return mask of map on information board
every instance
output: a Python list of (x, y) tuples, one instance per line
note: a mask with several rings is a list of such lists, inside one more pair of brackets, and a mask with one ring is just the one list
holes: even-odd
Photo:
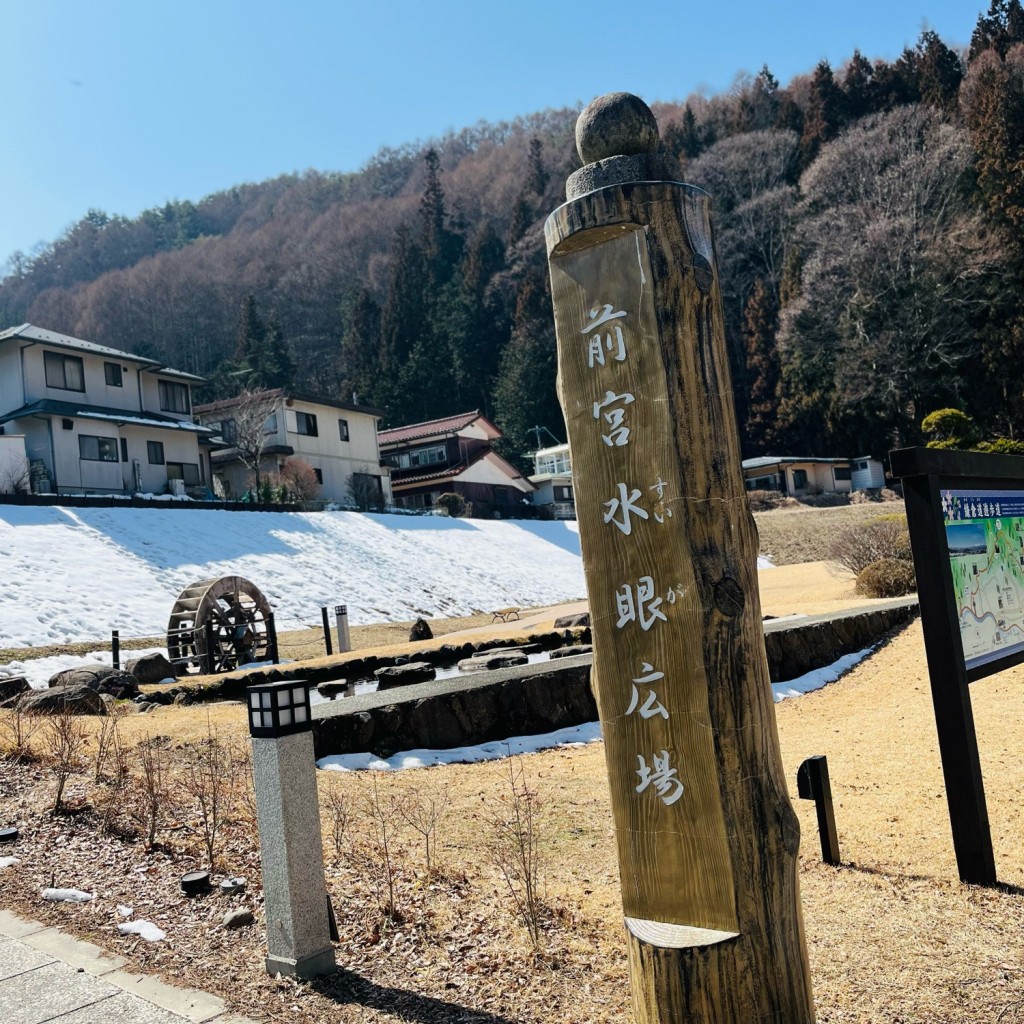
[(941, 500), (965, 664), (969, 670), (1024, 651), (1024, 491), (942, 489)]

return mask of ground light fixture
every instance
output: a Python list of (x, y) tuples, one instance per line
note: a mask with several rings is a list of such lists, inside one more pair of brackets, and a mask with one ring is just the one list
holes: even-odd
[(248, 709), (250, 733), (252, 737), (275, 738), (311, 730), (310, 702), (308, 685), (298, 680), (286, 680), (281, 682), (255, 685), (248, 688)]

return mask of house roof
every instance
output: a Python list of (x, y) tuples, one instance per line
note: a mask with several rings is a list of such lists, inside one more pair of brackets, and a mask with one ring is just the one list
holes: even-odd
[(87, 405), (83, 403), (50, 400), (46, 399), (34, 402), (0, 416), (0, 423), (32, 416), (56, 416), (108, 421), (121, 425), (130, 424), (178, 430), (209, 436), (214, 432), (209, 428), (188, 420), (181, 420), (158, 413), (114, 409)]
[(500, 468), (508, 474), (510, 480), (520, 481), (534, 487), (529, 479), (524, 477), (509, 463), (491, 449), (481, 449), (456, 465), (441, 467), (412, 475), (399, 477), (392, 474), (392, 488), (396, 493), (410, 486), (456, 479), (478, 462), (485, 459), (497, 462)]
[(824, 457), (779, 457), (766, 456), (744, 460), (741, 467), (745, 470), (766, 468), (774, 466), (811, 463), (816, 464), (848, 464), (851, 460), (847, 458), (839, 457), (834, 458)]
[(498, 428), (478, 410), (390, 429), (378, 432), (379, 445), (390, 445), (435, 436), (451, 434), (463, 429), (478, 420), (482, 421), (487, 432), (495, 439), (502, 436)]
[[(283, 398), (285, 402), (296, 401), (346, 411), (363, 413), (379, 419), (384, 415), (383, 410), (355, 403), (348, 403), (326, 398), (309, 396), (278, 388), (255, 393), (268, 398)], [(238, 406), (248, 396), (237, 396), (197, 406), (193, 409), (196, 414), (204, 414), (225, 411)]]
[(84, 352), (131, 362), (162, 374), (198, 383), (205, 383), (205, 378), (166, 367), (158, 360), (140, 356), (67, 335), (37, 327), (29, 323), (0, 331), (0, 341), (16, 338), (55, 347)]

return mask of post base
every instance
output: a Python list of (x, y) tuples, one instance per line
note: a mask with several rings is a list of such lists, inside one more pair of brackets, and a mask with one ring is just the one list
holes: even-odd
[(337, 969), (333, 947), (329, 947), (323, 950), (295, 959), (272, 954), (267, 956), (265, 962), (266, 969), (270, 975), (280, 974), (284, 976), (304, 979), (332, 973)]

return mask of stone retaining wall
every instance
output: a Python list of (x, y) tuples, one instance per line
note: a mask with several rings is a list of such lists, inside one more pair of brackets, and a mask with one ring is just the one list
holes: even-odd
[[(553, 662), (498, 670), (465, 677), (425, 683), (320, 704), (313, 708), (315, 753), (318, 758), (331, 754), (370, 752), (385, 758), (400, 750), (420, 748), (443, 749), (495, 741), (514, 736), (544, 733), (597, 720), (597, 710), (590, 687), (590, 654)], [(873, 644), (892, 628), (910, 621), (917, 613), (917, 599), (905, 599), (837, 615), (765, 622), (765, 636), (772, 681), (789, 680)]]

